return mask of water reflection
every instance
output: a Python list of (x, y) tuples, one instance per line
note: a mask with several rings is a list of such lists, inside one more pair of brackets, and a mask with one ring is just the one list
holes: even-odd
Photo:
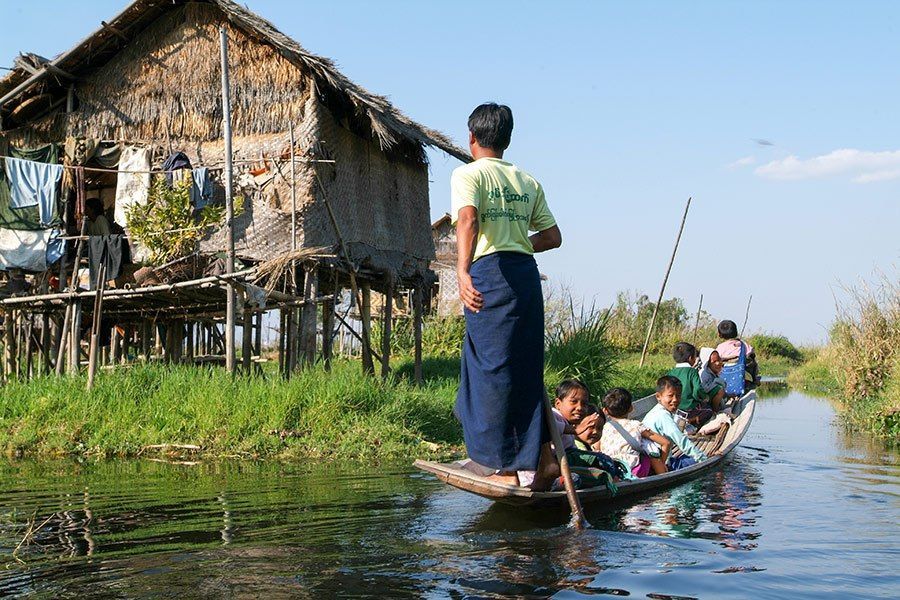
[[(775, 597), (866, 592), (871, 596), (894, 596), (900, 579), (891, 572), (900, 522), (900, 459), (882, 446), (864, 443), (833, 424), (833, 413), (826, 402), (794, 394), (761, 399), (753, 427), (742, 445), (720, 468), (695, 481), (643, 498), (622, 499), (587, 510), (593, 529), (581, 533), (567, 529), (568, 512), (504, 507), (450, 488), (403, 465), (365, 469), (357, 466), (233, 463), (170, 465), (145, 462), (22, 462), (0, 465), (0, 550), (7, 568), (0, 573), (0, 595), (69, 596), (213, 596), (322, 597), (360, 595), (411, 597), (632, 595), (638, 597)], [(31, 522), (41, 526), (13, 559), (11, 554)]]

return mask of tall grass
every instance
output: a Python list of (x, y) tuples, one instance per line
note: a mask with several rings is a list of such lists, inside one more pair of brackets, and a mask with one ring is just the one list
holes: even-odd
[(886, 277), (877, 285), (848, 288), (849, 301), (838, 307), (838, 315), (831, 329), (829, 343), (810, 364), (792, 377), (793, 381), (809, 385), (819, 381), (838, 391), (849, 423), (900, 442), (900, 364), (900, 284)]

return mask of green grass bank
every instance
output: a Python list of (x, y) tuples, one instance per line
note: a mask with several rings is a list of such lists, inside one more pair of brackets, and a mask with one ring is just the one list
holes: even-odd
[(787, 378), (790, 385), (814, 392), (824, 393), (838, 401), (845, 421), (853, 428), (873, 434), (893, 444), (900, 444), (900, 285), (886, 277), (879, 286), (849, 290), (850, 300), (839, 308), (838, 315), (831, 328), (828, 344)]

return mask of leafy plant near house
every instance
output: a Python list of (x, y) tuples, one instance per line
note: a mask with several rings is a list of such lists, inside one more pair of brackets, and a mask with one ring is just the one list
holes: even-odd
[[(195, 251), (198, 244), (209, 228), (223, 225), (225, 210), (223, 206), (211, 204), (199, 210), (194, 209), (190, 201), (190, 191), (191, 183), (189, 179), (177, 181), (170, 187), (164, 177), (154, 177), (151, 183), (147, 204), (143, 205), (133, 205), (126, 210), (126, 223), (131, 237), (148, 250), (150, 263), (159, 264), (186, 256)], [(239, 215), (242, 211), (244, 200), (240, 197), (235, 197), (235, 216)]]

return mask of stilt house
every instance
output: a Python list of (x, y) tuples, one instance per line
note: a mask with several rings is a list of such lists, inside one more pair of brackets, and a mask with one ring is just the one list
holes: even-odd
[[(245, 366), (261, 352), (262, 313), (278, 309), (281, 316), (280, 357), (285, 372), (318, 356), (317, 341), (327, 360), (335, 324), (334, 303), (342, 290), (352, 287), (364, 321), (369, 320), (368, 296), (373, 288), (391, 297), (401, 289), (417, 290), (419, 305), (434, 279), (428, 265), (435, 257), (429, 211), (426, 146), (437, 148), (463, 161), (472, 159), (446, 137), (409, 119), (387, 101), (345, 78), (328, 59), (310, 53), (266, 21), (231, 0), (136, 0), (73, 48), (50, 61), (33, 54), (20, 55), (13, 70), (0, 81), (0, 156), (12, 156), (50, 145), (64, 168), (54, 226), (68, 241), (64, 257), (44, 276), (35, 273), (31, 292), (0, 299), (5, 318), (6, 376), (80, 367), (86, 316), (102, 310), (102, 328), (114, 325), (109, 360), (154, 355), (154, 344), (169, 361), (223, 354), (221, 324), (226, 308), (226, 287), (235, 287), (240, 298), (238, 323), (244, 325), (242, 355)], [(226, 184), (220, 28), (227, 34), (234, 175), (232, 188), (242, 207), (233, 221), (234, 248), (239, 264), (233, 277), (209, 270), (212, 259), (226, 250), (227, 225), (209, 228), (182, 266), (151, 264), (152, 277), (119, 285), (100, 294), (69, 283), (77, 252), (82, 197), (98, 196), (110, 216), (122, 214), (122, 178), (159, 173), (166, 159), (181, 151), (195, 167), (208, 167), (212, 204), (224, 202)], [(386, 339), (381, 356), (369, 341), (363, 359), (370, 371), (374, 355), (387, 371), (391, 302), (384, 305)], [(121, 164), (127, 148), (145, 152), (147, 169)]]

